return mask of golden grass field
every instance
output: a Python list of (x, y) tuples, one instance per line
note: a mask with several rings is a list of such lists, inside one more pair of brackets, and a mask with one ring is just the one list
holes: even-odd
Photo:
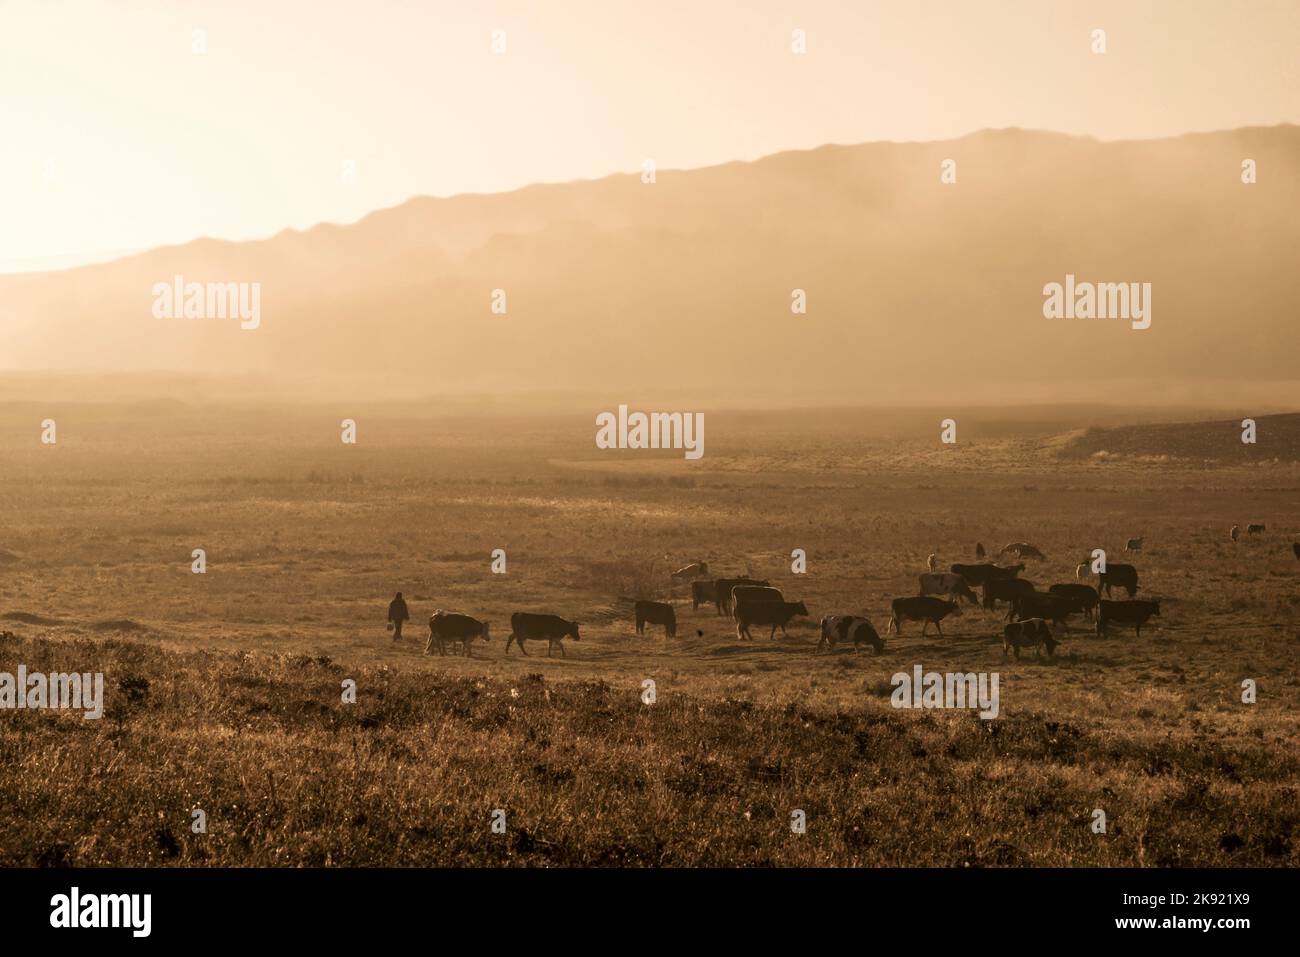
[[(955, 448), (938, 445), (938, 413), (891, 421), (883, 412), (710, 414), (705, 457), (596, 451), (591, 413), (432, 416), (402, 407), (262, 407), (155, 402), (43, 405), (14, 400), (0, 408), (0, 604), (0, 669), (104, 671), (110, 713), (101, 721), (30, 711), (0, 713), (0, 864), (453, 865), (533, 864), (740, 865), (1296, 865), (1300, 835), (1299, 563), (1290, 550), (1300, 511), (1300, 469), (1293, 456), (1182, 460), (1162, 450), (1098, 457), (1074, 421), (986, 421)], [(1142, 597), (1162, 598), (1162, 613), (1136, 641), (1129, 629), (1098, 639), (1079, 618), (1052, 660), (1003, 660), (1000, 618), (974, 609), (926, 639), (912, 623), (878, 655), (814, 651), (822, 614), (866, 614), (883, 633), (890, 598), (913, 594), (931, 551), (946, 566), (1014, 540), (1032, 541), (1049, 556), (1022, 574), (1042, 586), (1066, 580), (1093, 546), (1139, 566)], [(669, 592), (669, 570), (698, 557), (717, 574), (757, 574), (810, 607), (784, 637), (743, 642), (712, 608), (691, 612), (687, 584)], [(932, 671), (999, 671), (1002, 716), (893, 710), (890, 675), (920, 664)], [(551, 611), (582, 623), (566, 659), (502, 654), (512, 610)], [(441, 607), (490, 621), (494, 637), (470, 658), (422, 656), (429, 614)], [(633, 634), (634, 597), (678, 601), (678, 639)], [(386, 604), (400, 589), (414, 617), (399, 646), (384, 629)], [(1265, 521), (1269, 534), (1232, 544), (1229, 526)], [(358, 419), (359, 445), (339, 442), (341, 418)], [(58, 445), (39, 444), (39, 422), (57, 419)], [(1133, 560), (1121, 556), (1125, 540), (1142, 535), (1146, 549)], [(340, 681), (357, 680), (358, 704), (340, 703)], [(207, 550), (208, 574), (190, 573), (192, 549)], [(205, 809), (209, 833), (190, 833), (191, 809)], [(790, 574), (793, 548), (807, 551), (808, 574)], [(790, 833), (790, 810), (807, 812), (807, 834)], [(507, 574), (489, 572), (494, 548), (506, 549)], [(494, 808), (507, 811), (507, 834), (490, 832)], [(1258, 682), (1258, 703), (1240, 701), (1245, 678)], [(656, 681), (657, 703), (640, 702), (643, 679)], [(1095, 808), (1107, 812), (1107, 834), (1090, 829)]]

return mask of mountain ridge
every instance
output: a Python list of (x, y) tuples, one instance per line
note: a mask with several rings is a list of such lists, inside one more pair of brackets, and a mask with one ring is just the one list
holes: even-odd
[[(1285, 211), (1300, 207), (1300, 126), (1289, 124), (1120, 142), (1009, 127), (928, 143), (831, 144), (683, 171), (659, 170), (652, 186), (635, 173), (447, 197), (414, 197), (348, 224), (324, 223), (247, 242), (205, 238), (67, 270), (0, 276), (1, 345), (18, 368), (240, 372), (375, 379), (430, 373), (440, 386), (555, 388), (570, 385), (687, 388), (766, 395), (772, 381), (864, 402), (903, 398), (921, 379), (957, 396), (1006, 376), (1044, 388), (1059, 380), (1104, 390), (1106, 380), (1149, 379), (1151, 399), (1170, 383), (1201, 378), (1296, 380), (1289, 360), (1300, 340), (1290, 320), (1300, 287), (1284, 261), (1300, 235)], [(1068, 274), (1101, 282), (1148, 281), (1154, 286), (1153, 328), (1139, 332), (1111, 324), (1049, 322), (1042, 317), (1042, 287)], [(150, 314), (151, 288), (179, 274), (192, 281), (260, 282), (262, 328), (245, 332), (216, 320), (158, 321)], [(1260, 163), (1259, 183), (1240, 183), (1240, 162), (1248, 156)], [(871, 375), (829, 377), (825, 370), (872, 362)], [(492, 315), (489, 296), (498, 287), (508, 292), (507, 316)], [(807, 290), (808, 315), (790, 314), (791, 291)], [(939, 162), (957, 160), (957, 184), (939, 183)]]

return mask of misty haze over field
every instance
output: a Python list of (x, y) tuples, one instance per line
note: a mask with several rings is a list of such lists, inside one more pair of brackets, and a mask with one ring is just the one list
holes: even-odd
[[(343, 393), (382, 397), (456, 393), (633, 391), (796, 405), (808, 402), (1065, 401), (1265, 400), (1295, 406), (1300, 280), (1289, 253), (1300, 247), (1300, 127), (1287, 125), (1119, 143), (1019, 129), (987, 130), (951, 141), (833, 146), (687, 171), (659, 170), (652, 185), (633, 175), (442, 199), (417, 198), (345, 226), (324, 225), (255, 242), (200, 240), (107, 263), (50, 273), (0, 276), (0, 363), (11, 369), (110, 372), (152, 370), (251, 375), (286, 395)], [(1135, 331), (1127, 321), (1045, 320), (1043, 286), (1069, 274), (1082, 281), (1152, 283), (1151, 328)], [(261, 326), (243, 331), (235, 321), (154, 319), (152, 288), (178, 275), (187, 281), (261, 283)], [(1258, 163), (1259, 183), (1241, 184), (1242, 158)], [(807, 291), (807, 315), (790, 313), (793, 289)], [(957, 184), (939, 182), (944, 159), (957, 161)], [(491, 313), (492, 290), (506, 291), (507, 315)]]

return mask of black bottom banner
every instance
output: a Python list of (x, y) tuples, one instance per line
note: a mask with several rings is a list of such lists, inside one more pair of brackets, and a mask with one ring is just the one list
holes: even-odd
[(560, 934), (610, 934), (609, 942), (659, 936), (667, 946), (675, 930), (690, 926), (693, 947), (713, 939), (733, 947), (747, 938), (769, 945), (787, 934), (800, 940), (843, 934), (847, 918), (866, 939), (881, 940), (903, 928), (930, 929), (951, 941), (963, 924), (976, 933), (994, 926), (1003, 940), (1048, 930), (1056, 941), (1100, 938), (1186, 941), (1193, 934), (1228, 946), (1259, 930), (1274, 936), (1295, 927), (1296, 872), (1289, 870), (498, 870), (330, 870), (122, 869), (114, 870), (0, 870), (0, 910), (9, 944), (33, 938), (116, 939), (127, 945), (291, 941), (295, 944), (365, 942), (409, 931), (474, 930), (493, 943), (513, 937), (536, 944)]

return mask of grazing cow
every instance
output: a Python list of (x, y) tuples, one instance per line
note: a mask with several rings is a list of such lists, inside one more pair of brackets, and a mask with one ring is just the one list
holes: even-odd
[(1023, 620), (1037, 618), (1049, 621), (1053, 624), (1064, 628), (1068, 631), (1068, 618), (1070, 614), (1081, 613), (1082, 609), (1078, 602), (1060, 595), (1054, 595), (1047, 593), (1032, 592), (1015, 596), (1011, 601), (1011, 610), (1007, 620)]
[(717, 615), (731, 614), (731, 592), (737, 585), (760, 586), (768, 586), (768, 581), (748, 578), (725, 578), (716, 580), (714, 601), (717, 608)]
[(1053, 655), (1057, 643), (1047, 622), (1041, 618), (1030, 618), (1007, 624), (1004, 629), (1004, 659), (1009, 649), (1014, 651), (1015, 658), (1019, 660), (1021, 648), (1033, 648), (1038, 659), (1040, 648), (1046, 648), (1049, 659)]
[(1138, 575), (1135, 567), (1127, 564), (1108, 563), (1105, 571), (1099, 574), (1099, 591), (1105, 590), (1106, 596), (1110, 597), (1112, 587), (1123, 587), (1131, 599), (1138, 589)]
[(1159, 600), (1147, 600), (1112, 601), (1100, 600), (1096, 629), (1098, 635), (1104, 635), (1106, 627), (1110, 622), (1132, 622), (1135, 627), (1135, 635), (1140, 637), (1140, 629), (1150, 617), (1160, 615)]
[(1008, 567), (1004, 567), (989, 563), (971, 565), (958, 563), (950, 566), (950, 572), (961, 576), (972, 587), (983, 586), (988, 580), (1015, 578), (1026, 567), (1022, 564)]
[(555, 615), (517, 612), (511, 616), (512, 633), (508, 637), (505, 651), (508, 656), (511, 643), (515, 642), (526, 657), (528, 654), (524, 645), (524, 640), (548, 640), (548, 657), (552, 656), (553, 649), (558, 644), (564, 657), (568, 657), (563, 645), (563, 638), (570, 637), (576, 641), (580, 639), (578, 623), (566, 620)]
[(1100, 600), (1098, 590), (1088, 585), (1064, 583), (1066, 584), (1054, 584), (1049, 587), (1048, 594), (1057, 595), (1077, 603), (1079, 608), (1090, 621), (1093, 617), (1093, 612)]
[(697, 611), (700, 605), (716, 601), (716, 582), (707, 580), (692, 581), (692, 600), (693, 610)]
[(1128, 552), (1139, 552), (1141, 551), (1144, 539), (1140, 537), (1141, 538), (1128, 539), (1126, 544), (1125, 551)]
[(953, 600), (958, 597), (963, 597), (972, 605), (977, 604), (979, 600), (961, 575), (950, 573), (939, 573), (937, 574), (922, 574), (919, 579), (921, 595), (944, 595)]
[(635, 629), (638, 635), (644, 635), (644, 627), (647, 622), (664, 626), (666, 638), (676, 638), (676, 623), (675, 612), (671, 604), (645, 600), (637, 600), (634, 605)]
[(735, 609), (735, 619), (737, 623), (737, 638), (753, 640), (749, 630), (751, 625), (771, 625), (770, 639), (774, 640), (777, 627), (784, 628), (795, 615), (808, 616), (809, 612), (803, 602), (785, 602), (759, 601), (761, 602), (740, 602)]
[(1010, 602), (1019, 595), (1032, 594), (1035, 590), (1034, 584), (1028, 580), (1016, 578), (1010, 579), (994, 579), (984, 583), (982, 608), (989, 611), (995, 610), (998, 601)]
[(1017, 559), (1030, 558), (1038, 560), (1046, 560), (1045, 555), (1033, 545), (1022, 542), (1014, 542), (1007, 545), (1002, 549), (1000, 554), (1013, 553)]
[(437, 610), (429, 619), (430, 636), (423, 653), (428, 656), (435, 647), (440, 655), (445, 655), (448, 642), (460, 641), (463, 645), (463, 653), (465, 657), (472, 657), (472, 643), (475, 638), (480, 638), (487, 643), (489, 639), (489, 625), (466, 615)]
[(1252, 524), (1254, 523), (1248, 525), (1247, 532), (1248, 535), (1263, 533), (1266, 531), (1266, 524)]
[(982, 560), (986, 557), (986, 552), (984, 546), (980, 543), (977, 542), (975, 548), (975, 557), (977, 561)]
[(1230, 537), (1233, 542), (1237, 542), (1239, 540), (1240, 532), (1240, 526), (1235, 524), (1231, 528), (1230, 533)]
[(932, 552), (927, 559), (927, 567), (929, 572), (934, 573), (937, 568), (937, 556)]
[(887, 626), (886, 634), (892, 630), (901, 635), (901, 622), (905, 620), (923, 621), (922, 636), (925, 636), (929, 623), (935, 623), (939, 636), (943, 637), (940, 622), (949, 615), (960, 617), (962, 613), (957, 602), (944, 600), (929, 596), (916, 596), (896, 599), (891, 602), (892, 615)]
[(855, 651), (863, 644), (869, 644), (877, 654), (883, 650), (884, 642), (870, 621), (865, 618), (857, 616), (828, 615), (821, 618), (821, 637), (817, 647), (819, 651), (823, 649), (833, 650), (838, 641), (852, 641)]
[(709, 574), (707, 562), (697, 561), (685, 566), (672, 573), (671, 578), (675, 580), (687, 580), (706, 577)]

